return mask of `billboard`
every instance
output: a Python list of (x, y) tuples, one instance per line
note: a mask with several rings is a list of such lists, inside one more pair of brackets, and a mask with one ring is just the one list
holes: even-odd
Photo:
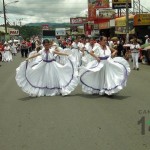
[[(127, 0), (112, 0), (112, 7), (113, 9), (117, 9), (126, 8), (126, 2)], [(130, 9), (132, 7), (131, 0), (128, 0), (128, 6)]]
[(94, 5), (90, 3), (88, 5), (88, 20), (95, 20), (96, 16), (96, 9)]
[(83, 24), (87, 22), (87, 18), (85, 17), (77, 17), (75, 18), (70, 18), (70, 24)]
[(42, 40), (47, 39), (51, 41), (54, 40), (55, 41), (56, 40), (55, 31), (56, 30), (42, 30)]
[(107, 19), (114, 19), (115, 17), (115, 11), (114, 10), (100, 9), (96, 9), (96, 18)]
[(137, 26), (150, 25), (150, 14), (138, 14), (134, 16), (134, 25)]
[(19, 30), (10, 30), (9, 33), (11, 35), (19, 35)]
[(88, 0), (88, 20), (95, 20), (96, 18), (96, 9), (103, 8), (109, 8), (109, 0)]
[(97, 8), (109, 8), (109, 0), (88, 0), (88, 3), (94, 5), (96, 9)]
[(49, 25), (47, 24), (43, 24), (42, 26), (42, 30), (49, 30)]
[(66, 34), (66, 29), (64, 28), (56, 28), (55, 31), (55, 35), (58, 36), (65, 36)]
[[(120, 17), (122, 18), (117, 18), (115, 21), (115, 34), (126, 34), (126, 17)], [(134, 22), (134, 15), (130, 15), (129, 18), (129, 23), (128, 21), (129, 29), (129, 34), (135, 34), (135, 29), (133, 24)]]
[(71, 26), (70, 29), (70, 33), (73, 35), (78, 35), (85, 34), (84, 30), (84, 26), (86, 25), (81, 25), (83, 26)]
[(111, 26), (110, 25), (109, 21), (105, 22), (104, 22), (100, 24), (99, 23), (99, 27), (100, 31), (102, 29), (107, 29)]

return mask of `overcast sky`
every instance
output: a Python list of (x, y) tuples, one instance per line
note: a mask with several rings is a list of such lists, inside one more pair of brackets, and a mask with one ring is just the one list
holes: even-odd
[[(7, 14), (6, 14), (8, 19), (11, 24), (13, 24), (13, 22), (18, 23), (20, 19), (22, 23), (22, 24), (38, 22), (53, 22), (51, 23), (58, 22), (69, 22), (69, 18), (72, 17), (80, 16), (81, 15), (85, 16), (85, 13), (84, 13), (87, 8), (87, 0), (18, 0), (20, 1), (16, 3), (6, 4), (16, 0), (5, 0)], [(2, 13), (3, 9), (2, 4), (2, 0), (0, 0), (0, 24), (4, 24), (3, 14)], [(150, 9), (150, 6), (149, 2), (150, 0), (140, 0), (142, 5), (149, 9)]]

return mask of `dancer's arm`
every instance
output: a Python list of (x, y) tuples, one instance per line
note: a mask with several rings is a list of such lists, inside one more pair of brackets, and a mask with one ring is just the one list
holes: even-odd
[(111, 56), (113, 57), (117, 54), (117, 50), (113, 48), (110, 48), (111, 52), (112, 52)]
[(100, 58), (95, 55), (94, 52), (95, 51), (90, 51), (90, 53), (89, 54), (95, 58), (98, 62), (100, 62)]
[(82, 47), (81, 51), (83, 56), (84, 56), (86, 48), (84, 47)]
[(54, 53), (55, 54), (67, 56), (69, 55), (66, 53), (60, 52), (55, 50)]
[(34, 55), (27, 58), (26, 60), (28, 60), (36, 57), (40, 55), (42, 55), (38, 53)]

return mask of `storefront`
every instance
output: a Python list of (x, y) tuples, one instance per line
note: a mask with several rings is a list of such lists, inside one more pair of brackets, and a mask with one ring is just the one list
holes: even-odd
[[(119, 17), (121, 18), (116, 18), (115, 21), (115, 34), (120, 35), (118, 34), (122, 35), (125, 35), (126, 33), (126, 17)], [(135, 34), (134, 19), (134, 15), (130, 15), (129, 18), (129, 34), (131, 35)]]
[(150, 37), (150, 14), (138, 14), (134, 16), (134, 21), (135, 31), (138, 37), (144, 40), (145, 40), (145, 35), (149, 35)]

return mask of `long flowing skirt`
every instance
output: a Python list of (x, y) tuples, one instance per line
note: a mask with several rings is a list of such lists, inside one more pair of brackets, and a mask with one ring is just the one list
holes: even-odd
[(7, 62), (12, 61), (12, 55), (10, 51), (5, 51), (3, 55), (3, 61)]
[(82, 65), (85, 66), (90, 62), (94, 60), (94, 58), (90, 55), (88, 51), (84, 51), (84, 56), (82, 56)]
[(106, 59), (108, 60), (101, 60), (101, 62), (99, 63), (95, 60), (89, 63), (88, 64), (86, 67), (82, 67), (80, 70), (80, 83), (82, 84), (82, 88), (83, 92), (90, 94), (97, 94), (101, 95), (105, 94), (110, 95), (114, 94), (120, 91), (121, 90), (126, 86), (127, 78), (130, 72), (130, 67), (128, 63), (125, 59), (120, 57), (117, 57), (113, 59), (111, 58)]
[(16, 80), (17, 84), (21, 87), (23, 91), (27, 93), (31, 96), (51, 96), (63, 94), (61, 95), (67, 95), (71, 93), (75, 88), (78, 84), (78, 74), (77, 69), (74, 64), (75, 62), (76, 61), (72, 58), (68, 58), (68, 62), (64, 65), (62, 65), (58, 63), (54, 60), (47, 62), (42, 61), (37, 64), (31, 65), (30, 66), (28, 61), (26, 61), (22, 62), (18, 68), (16, 70)]
[(16, 48), (12, 48), (11, 50), (12, 54), (17, 54), (17, 49)]
[[(42, 59), (41, 55), (38, 56), (29, 60), (30, 63), (28, 63), (32, 68), (33, 66), (38, 64), (38, 63), (42, 61)], [(28, 57), (30, 58), (31, 57), (37, 54), (37, 51), (33, 51), (31, 52), (30, 52)]]

